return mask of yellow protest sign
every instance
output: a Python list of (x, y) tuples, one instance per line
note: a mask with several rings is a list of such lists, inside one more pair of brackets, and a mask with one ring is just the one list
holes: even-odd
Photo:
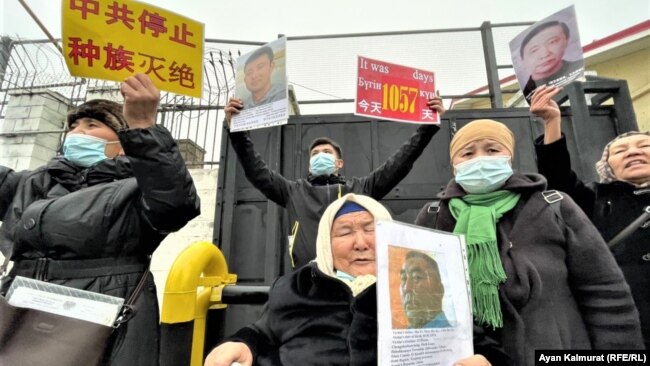
[(155, 6), (132, 0), (62, 0), (62, 42), (66, 63), (71, 74), (75, 76), (121, 81), (127, 77), (136, 73), (147, 73), (159, 89), (201, 98), (203, 74), (204, 25), (188, 18)]

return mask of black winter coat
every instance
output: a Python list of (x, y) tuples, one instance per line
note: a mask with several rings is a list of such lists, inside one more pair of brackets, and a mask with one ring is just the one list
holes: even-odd
[[(572, 170), (565, 137), (551, 144), (544, 145), (542, 136), (535, 142), (539, 170), (548, 180), (549, 188), (561, 190), (570, 194), (591, 220), (602, 235), (605, 241), (609, 241), (628, 225), (643, 213), (644, 208), (650, 206), (650, 187), (639, 189), (630, 184), (618, 181), (604, 184), (598, 183), (584, 184)], [(611, 249), (615, 258), (621, 268), (630, 287), (636, 304), (639, 311), (646, 348), (650, 348), (650, 227), (638, 229), (626, 239)]]
[[(253, 325), (243, 328), (225, 341), (245, 342), (251, 350), (254, 357), (254, 365), (262, 366), (275, 365), (292, 365), (355, 366), (360, 365), (377, 366), (377, 311), (376, 286), (372, 285), (357, 296), (353, 296), (348, 286), (339, 280), (325, 275), (317, 267), (316, 263), (311, 263), (278, 279), (271, 288), (267, 305), (261, 318)], [(511, 361), (494, 340), (485, 336), (481, 329), (476, 329), (474, 336), (475, 353), (484, 355), (493, 365), (506, 366), (511, 365)]]
[[(3, 223), (0, 229), (0, 249), (14, 261), (13, 269), (3, 281), (3, 293), (15, 275), (25, 276), (71, 287), (127, 298), (147, 268), (150, 256), (167, 234), (180, 228), (200, 213), (200, 202), (193, 183), (172, 137), (163, 126), (153, 126), (149, 128), (119, 131), (118, 135), (126, 156), (105, 160), (87, 170), (79, 168), (58, 156), (43, 167), (32, 171), (15, 172), (5, 167), (0, 167), (0, 215)], [(136, 304), (136, 314), (130, 321), (113, 333), (104, 363), (119, 366), (136, 366), (157, 365), (159, 352), (158, 305), (153, 277), (149, 275), (148, 281)]]
[[(560, 202), (561, 219), (556, 214), (540, 193), (546, 188), (546, 180), (540, 175), (515, 173), (502, 188), (522, 194), (516, 207), (503, 215), (497, 224), (497, 237), (501, 260), (507, 279), (499, 288), (504, 327), (490, 333), (499, 341), (518, 366), (535, 366), (534, 349), (639, 349), (643, 347), (638, 313), (622, 273), (597, 230), (571, 198), (565, 195)], [(440, 209), (434, 224), (427, 213), (428, 203), (419, 214), (415, 223), (452, 233), (456, 223), (448, 208), (449, 199), (466, 195), (463, 189), (452, 179), (446, 189), (437, 195), (441, 200)]]
[(363, 194), (379, 200), (391, 191), (410, 171), (413, 165), (439, 128), (435, 125), (426, 125), (418, 128), (417, 132), (406, 142), (383, 164), (365, 177), (356, 177), (347, 180), (340, 176), (326, 176), (310, 177), (306, 179), (289, 180), (269, 168), (254, 148), (248, 132), (230, 132), (231, 142), (248, 180), (270, 200), (287, 209), (290, 223), (299, 222), (299, 229), (290, 253), (295, 269), (304, 265), (316, 257), (315, 242), (320, 218), (328, 205), (338, 198), (348, 193)]

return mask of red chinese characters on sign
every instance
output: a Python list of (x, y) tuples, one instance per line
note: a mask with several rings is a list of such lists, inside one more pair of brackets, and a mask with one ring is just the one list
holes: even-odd
[[(195, 75), (193, 69), (185, 63), (180, 64), (172, 60), (168, 67), (165, 66), (167, 61), (165, 58), (158, 57), (142, 53), (138, 53), (142, 60), (138, 67), (143, 68), (144, 73), (163, 81), (167, 81), (174, 82), (183, 87), (188, 88), (195, 88)], [(126, 69), (134, 73), (134, 52), (126, 49), (122, 46), (116, 47), (110, 42), (102, 48), (105, 50), (103, 59), (105, 60), (103, 67), (109, 70), (119, 70)], [(69, 55), (73, 60), (74, 64), (77, 65), (85, 59), (88, 66), (93, 66), (93, 61), (102, 59), (101, 54), (100, 46), (94, 44), (93, 39), (88, 39), (85, 43), (81, 38), (75, 37), (68, 37), (69, 42), (68, 45), (71, 49)], [(167, 77), (163, 76), (165, 68), (167, 71)]]
[(110, 41), (107, 46), (103, 48), (106, 52), (106, 61), (104, 65), (104, 68), (112, 70), (117, 70), (126, 69), (131, 72), (135, 72), (133, 68), (134, 64), (132, 59), (134, 54), (132, 51), (124, 50), (123, 46), (119, 46), (118, 48), (114, 48)]
[(109, 19), (105, 21), (108, 24), (112, 24), (121, 21), (127, 28), (132, 29), (134, 28), (133, 24), (135, 21), (135, 19), (128, 17), (133, 14), (133, 11), (129, 10), (127, 4), (120, 5), (115, 1), (110, 5), (108, 6), (109, 10), (108, 12), (105, 12), (105, 16)]
[(184, 63), (181, 65), (179, 65), (174, 61), (170, 67), (169, 72), (170, 76), (169, 81), (175, 82), (178, 81), (181, 86), (189, 88), (194, 88), (194, 74), (192, 70), (189, 66)]
[(145, 34), (148, 28), (151, 32), (152, 37), (158, 37), (160, 33), (166, 33), (167, 29), (165, 25), (166, 18), (163, 17), (157, 13), (152, 13), (146, 10), (144, 10), (141, 15), (138, 19), (140, 21), (141, 25), (140, 29), (141, 33)]
[[(68, 55), (74, 64), (92, 67), (95, 61), (99, 61), (105, 70), (127, 70), (134, 73), (138, 66), (141, 71), (161, 81), (175, 83), (184, 88), (194, 88), (196, 84), (194, 70), (184, 62), (180, 62), (153, 54), (148, 54), (127, 49), (122, 45), (116, 45), (111, 42), (97, 44), (96, 40), (79, 37), (67, 37)], [(185, 22), (175, 21), (180, 24), (167, 24), (167, 18), (157, 11), (149, 9), (137, 10), (139, 14), (135, 14), (130, 2), (116, 1), (100, 4), (99, 0), (68, 0), (66, 6), (86, 22), (102, 21), (107, 25), (124, 27), (144, 35), (157, 38), (161, 35), (167, 35), (169, 40), (189, 48), (196, 48), (199, 41)], [(136, 22), (140, 26), (136, 29)], [(169, 32), (172, 28), (173, 34)]]
[[(111, 4), (107, 5), (104, 14), (106, 24), (113, 24), (118, 22), (127, 28), (133, 30), (135, 26), (136, 19), (140, 25), (139, 29), (141, 34), (149, 34), (154, 37), (158, 37), (162, 34), (168, 34), (167, 19), (156, 12), (151, 12), (145, 9), (135, 18), (133, 10), (130, 10), (127, 3), (122, 3), (114, 0)], [(173, 35), (168, 36), (170, 40), (177, 43), (188, 47), (195, 48), (198, 40), (193, 39), (194, 33), (189, 31), (187, 23), (182, 23), (179, 25), (173, 25)], [(96, 15), (100, 15), (100, 3), (96, 0), (69, 0), (69, 6), (71, 10), (79, 11), (82, 19), (87, 20), (89, 14)]]
[(195, 97), (201, 97), (203, 72), (203, 25), (189, 18), (149, 4), (132, 0), (62, 0), (62, 40), (66, 62), (71, 75), (118, 81), (129, 75), (136, 73), (147, 73), (159, 89)]
[(81, 38), (75, 37), (70, 37), (68, 45), (71, 49), (71, 50), (68, 56), (72, 58), (75, 65), (79, 65), (79, 59), (86, 59), (88, 66), (93, 66), (93, 60), (100, 60), (100, 47), (93, 44), (93, 40), (88, 40), (87, 43), (82, 43)]
[(76, 10), (80, 11), (82, 19), (87, 19), (88, 13), (92, 14), (99, 15), (99, 5), (98, 1), (94, 0), (70, 0), (70, 10)]
[(180, 31), (178, 26), (174, 26), (174, 35), (171, 37), (169, 39), (175, 42), (194, 48), (196, 47), (196, 45), (188, 41), (188, 36), (193, 36), (193, 33), (188, 31), (187, 28), (187, 24), (183, 23)]
[(436, 112), (430, 109), (427, 104), (428, 100), (434, 97), (435, 84), (433, 72), (431, 72), (362, 57), (358, 57), (357, 93), (355, 103), (355, 114), (383, 119), (415, 123), (439, 123), (439, 117)]
[(157, 57), (150, 55), (140, 53), (138, 54), (144, 56), (149, 60), (146, 59), (139, 65), (141, 68), (148, 64), (148, 68), (146, 69), (144, 73), (151, 76), (150, 74), (153, 73), (158, 79), (162, 81), (166, 81), (158, 72), (159, 69), (164, 69), (164, 65), (160, 64), (156, 65), (156, 61), (164, 62), (167, 61), (163, 58)]

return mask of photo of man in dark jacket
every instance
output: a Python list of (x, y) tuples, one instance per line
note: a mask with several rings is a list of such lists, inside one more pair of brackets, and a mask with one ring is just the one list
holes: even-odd
[(573, 60), (568, 60), (564, 58), (571, 34), (569, 27), (566, 23), (558, 21), (550, 21), (541, 24), (532, 29), (523, 39), (520, 50), (520, 56), (530, 74), (522, 92), (529, 101), (532, 93), (540, 85), (555, 85), (562, 86), (581, 75), (580, 71), (585, 67), (583, 59)]

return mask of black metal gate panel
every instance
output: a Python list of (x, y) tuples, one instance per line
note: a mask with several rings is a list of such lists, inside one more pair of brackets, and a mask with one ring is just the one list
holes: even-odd
[[(268, 200), (248, 182), (232, 148), (227, 133), (223, 133), (214, 230), (214, 242), (220, 247), (228, 261), (230, 272), (238, 274), (238, 284), (270, 285), (276, 277), (289, 270), (287, 250), (289, 225), (284, 209)], [(306, 177), (309, 163), (308, 145), (315, 137), (328, 136), (341, 144), (345, 165), (342, 173), (347, 177), (366, 175), (379, 166), (411, 136), (418, 126), (378, 120), (347, 114), (294, 116), (286, 126), (251, 131), (251, 136), (256, 148), (270, 167), (288, 179)], [(381, 201), (397, 221), (412, 223), (422, 206), (433, 199), (452, 177), (448, 148), (453, 134), (464, 125), (475, 119), (493, 119), (505, 123), (516, 135), (516, 149), (513, 165), (514, 169), (525, 172), (537, 172), (533, 140), (543, 133), (543, 124), (532, 116), (527, 109), (450, 110), (443, 116), (440, 130), (433, 138), (406, 178)], [(622, 81), (598, 81), (570, 84), (563, 92), (561, 102), (569, 101), (571, 106), (562, 108), (562, 128), (568, 143), (574, 169), (580, 178), (587, 181), (596, 180), (594, 164), (599, 159), (606, 143), (620, 133), (637, 129), (635, 117), (626, 83)], [(227, 313), (225, 328), (226, 335), (257, 319), (261, 311), (261, 306), (245, 305), (230, 305)], [(588, 106), (584, 96), (592, 93), (592, 106)], [(612, 98), (615, 103), (601, 106), (602, 101)]]

